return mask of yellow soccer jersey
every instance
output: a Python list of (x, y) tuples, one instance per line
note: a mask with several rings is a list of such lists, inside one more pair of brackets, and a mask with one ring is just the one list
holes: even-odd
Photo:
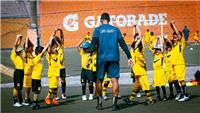
[(148, 33), (147, 30), (144, 35), (144, 40), (146, 45), (150, 40), (151, 35), (149, 31)]
[(32, 79), (41, 80), (42, 73), (43, 69), (43, 65), (41, 59), (42, 59), (41, 55), (42, 54), (38, 55), (33, 59), (33, 70), (31, 76)]
[(173, 57), (171, 53), (171, 51), (167, 51), (165, 54), (165, 71), (169, 71), (173, 70), (172, 67), (172, 57)]
[(59, 77), (60, 73), (60, 68), (61, 68), (60, 64), (59, 55), (57, 54), (51, 54), (47, 53), (46, 58), (46, 59), (48, 63), (48, 77)]
[(60, 48), (58, 51), (59, 60), (60, 60), (61, 69), (65, 68), (64, 63), (64, 50), (63, 52), (64, 48)]
[(90, 54), (91, 53), (85, 53), (82, 49), (80, 52), (81, 58), (81, 62), (82, 68), (89, 70), (93, 70), (92, 60), (89, 60)]
[(21, 57), (17, 55), (16, 54), (15, 50), (12, 50), (11, 52), (11, 56), (10, 57), (12, 61), (15, 66), (16, 69), (24, 69), (24, 65), (23, 61)]
[(163, 54), (155, 54), (154, 57), (153, 65), (153, 69), (162, 69), (163, 67), (164, 62), (162, 61), (164, 61), (163, 56)]
[(133, 72), (134, 72), (135, 76), (142, 75), (146, 75), (145, 62), (144, 53), (144, 49), (140, 52), (138, 48), (134, 51), (132, 49), (131, 51), (131, 55), (134, 62), (134, 64), (132, 68)]
[(185, 41), (183, 37), (181, 40), (182, 41), (180, 41), (173, 46), (172, 53), (173, 54), (172, 63), (175, 65), (182, 65), (183, 64), (184, 65), (185, 64), (184, 55)]
[(93, 68), (93, 72), (96, 72), (97, 62), (97, 56), (96, 52), (92, 54), (92, 62)]
[(194, 40), (199, 41), (200, 39), (200, 33), (195, 33), (194, 36)]
[(24, 74), (27, 75), (31, 75), (33, 69), (32, 65), (33, 67), (32, 62), (33, 58), (34, 58), (32, 54), (30, 53), (23, 52), (22, 57), (23, 55), (24, 61)]

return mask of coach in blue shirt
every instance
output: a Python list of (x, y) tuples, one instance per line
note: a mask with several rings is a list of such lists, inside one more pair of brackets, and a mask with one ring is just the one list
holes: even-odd
[(107, 76), (111, 79), (113, 87), (112, 86), (113, 96), (113, 101), (112, 110), (114, 111), (119, 109), (118, 105), (117, 104), (117, 99), (119, 91), (119, 86), (118, 79), (120, 76), (120, 68), (119, 63), (120, 59), (119, 50), (119, 44), (123, 50), (126, 54), (129, 60), (128, 61), (129, 65), (131, 65), (132, 64), (131, 55), (127, 46), (125, 42), (119, 29), (109, 24), (110, 18), (109, 14), (107, 13), (103, 13), (101, 16), (101, 21), (102, 25), (96, 28), (95, 28), (90, 48), (90, 52), (93, 52), (95, 49), (96, 44), (97, 46), (97, 82), (96, 88), (98, 93), (97, 102), (97, 109), (100, 110), (102, 109), (102, 84), (104, 77), (105, 73), (107, 73)]

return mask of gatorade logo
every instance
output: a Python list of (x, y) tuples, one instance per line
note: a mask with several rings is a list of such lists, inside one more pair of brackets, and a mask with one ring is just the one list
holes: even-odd
[[(167, 15), (166, 13), (162, 13), (154, 14), (156, 13), (152, 13), (148, 14), (136, 14), (138, 15), (131, 14), (125, 15), (121, 14), (117, 15), (110, 15), (111, 21), (110, 19), (110, 24), (120, 28), (127, 27), (133, 27), (133, 25), (137, 24), (139, 26), (151, 26), (162, 25), (166, 25), (167, 23)], [(83, 23), (85, 28), (90, 29), (91, 29), (98, 27), (100, 24), (100, 17), (99, 15), (93, 16), (90, 15), (85, 17), (84, 20), (79, 20), (78, 15), (79, 14), (68, 14), (64, 19), (63, 24), (64, 28), (68, 31), (75, 31), (79, 30), (79, 22)]]
[(68, 31), (77, 31), (79, 29), (78, 22), (78, 14), (70, 14), (68, 15), (64, 18), (63, 23), (64, 28)]

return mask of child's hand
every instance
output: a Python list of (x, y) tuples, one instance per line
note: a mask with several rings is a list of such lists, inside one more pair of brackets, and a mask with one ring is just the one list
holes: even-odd
[(23, 35), (19, 34), (17, 35), (17, 39), (20, 38), (22, 38), (22, 36)]

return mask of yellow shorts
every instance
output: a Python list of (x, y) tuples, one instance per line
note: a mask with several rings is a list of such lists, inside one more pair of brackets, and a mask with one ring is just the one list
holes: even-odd
[(49, 88), (58, 88), (59, 86), (59, 77), (48, 77)]
[(147, 75), (147, 73), (145, 67), (143, 67), (136, 63), (136, 64), (133, 65), (133, 71), (136, 76), (139, 75)]
[(182, 65), (175, 65), (174, 67), (176, 75), (178, 79), (178, 81), (181, 81), (185, 80), (186, 74), (186, 68), (184, 64)]
[(32, 82), (31, 75), (24, 75), (23, 87), (26, 88), (31, 88), (32, 86)]
[(173, 70), (166, 70), (165, 74), (167, 78), (167, 81), (170, 82), (177, 80), (178, 80), (176, 74)]
[(164, 69), (154, 69), (153, 72), (154, 70), (153, 81), (153, 85), (154, 87), (159, 86), (165, 86), (167, 82), (166, 77), (164, 71)]
[(140, 86), (142, 90), (142, 91), (149, 90), (150, 90), (149, 82), (148, 77), (147, 75), (141, 75), (143, 76), (136, 77), (135, 81), (136, 79), (135, 83), (138, 83)]

